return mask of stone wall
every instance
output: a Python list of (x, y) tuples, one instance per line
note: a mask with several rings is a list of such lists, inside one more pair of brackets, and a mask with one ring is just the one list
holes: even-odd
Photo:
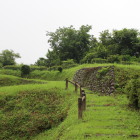
[(114, 66), (107, 66), (103, 67), (97, 67), (89, 68), (85, 68), (78, 70), (74, 76), (73, 81), (77, 82), (77, 83), (83, 87), (87, 88), (95, 92), (98, 92), (102, 94), (109, 94), (109, 95), (114, 92), (115, 88), (114, 87), (115, 83), (114, 72)]

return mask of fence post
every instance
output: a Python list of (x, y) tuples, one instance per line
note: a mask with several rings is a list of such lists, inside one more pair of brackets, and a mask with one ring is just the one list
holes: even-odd
[(68, 78), (66, 78), (66, 89), (68, 89)]
[(78, 99), (78, 119), (82, 119), (82, 98), (80, 96)]
[(82, 89), (80, 84), (80, 97), (82, 97)]
[(82, 90), (82, 97), (85, 97), (82, 102), (82, 108), (85, 112), (86, 108), (86, 95), (84, 90)]
[(75, 91), (77, 94), (77, 87), (78, 89), (77, 83), (76, 81), (75, 84)]

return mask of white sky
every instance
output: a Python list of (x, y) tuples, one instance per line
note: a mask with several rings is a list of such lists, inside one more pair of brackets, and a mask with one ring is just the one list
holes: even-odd
[(97, 37), (101, 31), (108, 29), (111, 31), (114, 29), (133, 28), (140, 30), (140, 0), (0, 0), (0, 51), (7, 49), (11, 49), (15, 52), (20, 54), (22, 58), (17, 60), (18, 63), (32, 64), (40, 57), (45, 57), (50, 44), (47, 43), (46, 31), (54, 31), (60, 27), (73, 25), (77, 29), (82, 25), (92, 25), (92, 29), (91, 33)]

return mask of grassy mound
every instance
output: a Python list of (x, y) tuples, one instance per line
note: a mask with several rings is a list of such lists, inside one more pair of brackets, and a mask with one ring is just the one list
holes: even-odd
[(28, 84), (44, 83), (45, 83), (45, 81), (41, 81), (33, 80), (25, 79), (10, 75), (0, 75), (0, 87), (5, 86), (17, 85)]
[[(27, 88), (31, 90), (18, 90), (18, 87), (8, 87), (11, 89), (10, 93), (6, 91), (4, 94), (2, 89), (0, 89), (0, 130), (1, 136), (0, 134), (0, 139), (30, 139), (31, 137), (36, 135), (43, 131), (51, 128), (57, 125), (62, 121), (63, 121), (67, 114), (67, 111), (72, 101), (73, 100), (69, 98), (72, 92), (68, 91), (62, 89), (57, 87), (51, 88), (50, 87), (45, 89), (44, 86), (39, 85), (37, 86), (41, 88), (33, 88), (35, 89)], [(17, 90), (11, 90), (13, 89), (11, 88), (15, 89)]]

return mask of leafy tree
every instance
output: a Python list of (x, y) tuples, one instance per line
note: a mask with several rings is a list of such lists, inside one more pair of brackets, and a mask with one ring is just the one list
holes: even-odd
[(83, 26), (85, 25), (81, 26), (79, 30), (76, 30), (73, 26), (60, 28), (58, 29), (54, 32), (48, 32), (47, 35), (48, 36), (50, 37), (48, 41), (49, 42), (52, 49), (52, 51), (49, 51), (47, 55), (48, 59), (52, 59), (50, 61), (56, 60), (55, 58), (56, 56), (60, 58), (58, 59), (62, 61), (69, 59), (74, 59), (78, 64), (83, 57), (86, 51), (87, 52), (89, 50), (90, 46), (89, 44), (90, 44), (91, 35), (87, 33), (90, 31), (91, 27), (92, 26)]
[(38, 59), (36, 63), (35, 61), (35, 65), (40, 66), (46, 66), (47, 64), (47, 59), (41, 57), (41, 58)]
[(20, 58), (20, 55), (18, 53), (14, 53), (14, 51), (12, 50), (3, 50), (0, 54), (0, 64), (1, 62), (3, 66), (10, 65), (14, 65), (16, 63), (15, 60), (16, 58)]
[(133, 56), (137, 53), (140, 52), (140, 42), (139, 37), (138, 39), (139, 34), (138, 30), (132, 29), (126, 29), (126, 28), (122, 30), (117, 31), (119, 30), (114, 30), (113, 33), (113, 38), (114, 44), (117, 44), (116, 53), (120, 55), (122, 54), (123, 55), (129, 55)]
[(112, 44), (112, 35), (113, 34), (109, 33), (109, 30), (105, 30), (101, 32), (99, 38), (101, 44), (105, 46), (108, 46)]
[(51, 51), (49, 49), (48, 52), (46, 56), (47, 56), (47, 66), (50, 67), (54, 66), (55, 65), (61, 65), (61, 61), (59, 55), (55, 49)]

